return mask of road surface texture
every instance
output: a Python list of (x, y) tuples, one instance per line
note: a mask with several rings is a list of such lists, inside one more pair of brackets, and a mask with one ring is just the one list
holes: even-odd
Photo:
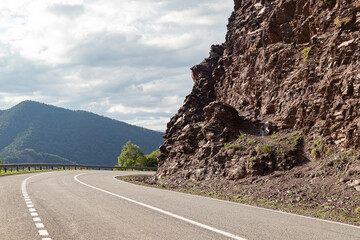
[(305, 239), (323, 240), (339, 239), (343, 240), (360, 239), (360, 228), (353, 226), (308, 218), (219, 200), (131, 184), (113, 178), (118, 175), (135, 174), (133, 172), (87, 171), (66, 171), (60, 172), (37, 173), (0, 177), (0, 239), (11, 239), (71, 240), (92, 239), (96, 240), (117, 239), (152, 239), (156, 240), (169, 239), (255, 239), (282, 239), (286, 240)]

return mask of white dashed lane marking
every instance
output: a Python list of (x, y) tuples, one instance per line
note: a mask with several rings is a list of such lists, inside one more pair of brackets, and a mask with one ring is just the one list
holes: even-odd
[[(26, 184), (28, 180), (29, 179), (36, 176), (42, 175), (43, 174), (39, 174), (27, 178), (23, 181), (21, 187), (23, 196), (26, 204), (30, 213), (30, 215), (34, 218), (32, 218), (35, 224), (35, 226), (38, 230), (38, 232), (41, 237), (45, 236), (49, 236), (49, 234), (45, 228), (44, 224), (42, 222), (40, 217), (37, 216), (39, 216), (36, 210), (32, 201), (27, 192), (26, 185)], [(42, 240), (52, 240), (51, 238), (47, 237), (46, 238), (42, 238)]]
[(42, 223), (35, 223), (36, 227), (39, 228), (44, 228), (44, 224)]
[(39, 230), (38, 233), (39, 231), (39, 235), (44, 236), (48, 236), (49, 235), (47, 231), (48, 230)]

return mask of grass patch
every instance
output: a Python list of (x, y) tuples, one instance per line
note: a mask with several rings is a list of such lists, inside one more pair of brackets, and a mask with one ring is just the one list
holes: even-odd
[(196, 123), (195, 124), (195, 128), (200, 128), (204, 126), (205, 124), (205, 122), (198, 122)]
[(246, 159), (248, 160), (246, 161), (252, 162), (256, 161), (257, 158), (255, 157), (250, 157)]
[(253, 146), (258, 144), (258, 142), (254, 139), (248, 139), (247, 142), (249, 145)]
[(311, 155), (314, 161), (316, 161), (320, 159), (326, 155), (327, 149), (327, 148), (321, 139), (316, 139), (313, 144), (313, 148), (311, 152)]
[(239, 133), (238, 137), (237, 142), (240, 143), (244, 141), (245, 134), (240, 130)]
[(228, 143), (224, 143), (224, 147), (227, 148), (243, 149), (243, 146), (240, 144), (243, 142), (246, 135), (241, 131), (239, 131), (238, 139), (235, 141), (237, 142), (232, 144)]
[(355, 209), (355, 213), (360, 215), (360, 207), (358, 207)]
[(342, 18), (337, 17), (336, 19), (335, 17), (334, 24), (338, 26), (342, 24), (343, 23), (348, 23), (351, 19), (350, 17), (346, 17)]
[(276, 132), (269, 138), (272, 140), (276, 140), (278, 137), (278, 133)]
[[(59, 171), (63, 170), (62, 168), (56, 169), (41, 169), (43, 170), (32, 168), (30, 170), (28, 168), (24, 169), (19, 169), (19, 171), (16, 171), (16, 169), (13, 169), (12, 172), (9, 168), (5, 173), (4, 169), (1, 169), (0, 172), (0, 176), (12, 175), (17, 174), (29, 173), (42, 172), (55, 171)], [(67, 170), (69, 170), (68, 168)]]
[(303, 61), (306, 62), (308, 61), (308, 57), (310, 50), (311, 52), (312, 46), (310, 46), (305, 48), (300, 52), (302, 53), (304, 58)]
[(224, 143), (224, 147), (227, 148), (242, 149), (242, 146), (240, 144), (236, 143), (232, 144), (226, 143)]
[(275, 154), (278, 155), (284, 154), (288, 152), (284, 149), (280, 148), (278, 149), (276, 149)]
[(259, 147), (259, 151), (263, 152), (264, 153), (273, 153), (274, 151), (274, 146), (272, 145), (260, 145)]

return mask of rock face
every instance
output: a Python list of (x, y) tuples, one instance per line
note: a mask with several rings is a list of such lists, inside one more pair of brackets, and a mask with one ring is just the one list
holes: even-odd
[[(186, 98), (184, 104), (168, 124), (164, 143), (162, 147), (156, 179), (175, 183), (184, 179), (199, 180), (213, 178), (239, 179), (249, 175), (260, 175), (276, 170), (286, 170), (304, 162), (307, 154), (305, 145), (319, 139), (327, 145), (345, 148), (360, 148), (360, 53), (359, 49), (360, 25), (360, 0), (278, 0), (274, 1), (260, 0), (235, 0), (235, 8), (229, 20), (227, 36), (224, 44), (211, 47), (210, 56), (192, 69), (194, 84), (193, 90)], [(277, 132), (284, 137), (265, 136)]]

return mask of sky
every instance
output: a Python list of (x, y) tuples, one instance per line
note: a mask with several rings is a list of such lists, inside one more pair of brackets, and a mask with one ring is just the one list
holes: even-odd
[(0, 109), (7, 109), (25, 100), (31, 100), (75, 110), (83, 110), (150, 129), (165, 131), (167, 123), (182, 105), (186, 95), (190, 94), (193, 84), (190, 68), (208, 57), (211, 44), (219, 44), (225, 42), (226, 26), (233, 7), (233, 0), (66, 0), (0, 0)]

